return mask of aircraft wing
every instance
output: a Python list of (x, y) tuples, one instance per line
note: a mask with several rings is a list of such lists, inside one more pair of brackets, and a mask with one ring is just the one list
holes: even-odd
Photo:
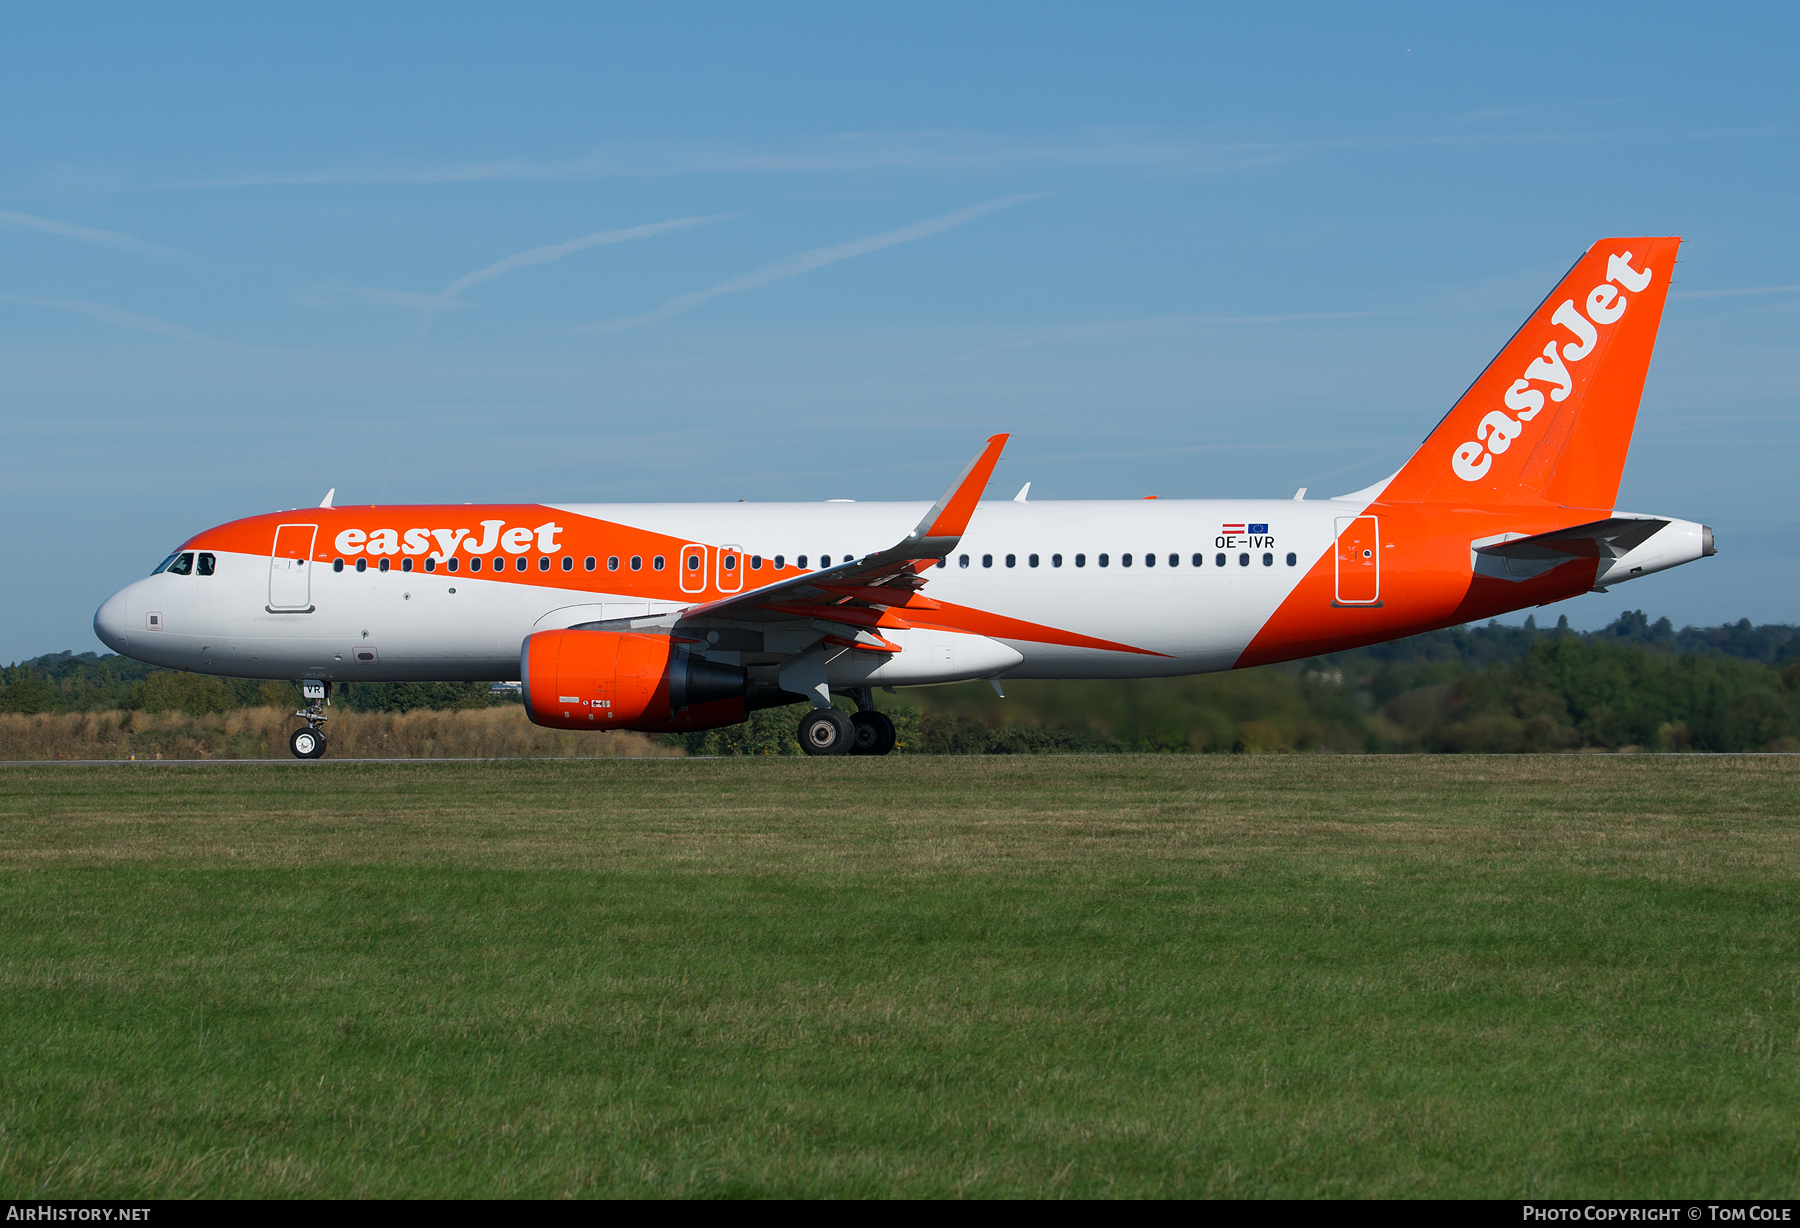
[(923, 573), (955, 550), (1010, 436), (1000, 433), (988, 439), (985, 448), (905, 538), (883, 551), (683, 610), (677, 617), (677, 630), (702, 620), (747, 623), (814, 621), (818, 629), (855, 647), (878, 651), (897, 651), (897, 647), (878, 634), (881, 628), (903, 629), (909, 626), (900, 611), (938, 609), (939, 605), (919, 592), (927, 583)]

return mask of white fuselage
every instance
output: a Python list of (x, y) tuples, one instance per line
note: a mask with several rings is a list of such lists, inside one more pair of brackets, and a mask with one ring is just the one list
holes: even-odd
[[(1158, 500), (981, 504), (954, 555), (926, 574), (932, 599), (1138, 651), (994, 635), (1010, 654), (955, 643), (967, 660), (934, 667), (950, 649), (903, 653), (864, 680), (898, 684), (1002, 674), (1016, 678), (1162, 676), (1228, 669), (1297, 583), (1332, 547), (1338, 519), (1360, 513), (1366, 502)], [(238, 676), (340, 680), (509, 680), (517, 677), (521, 641), (533, 631), (676, 610), (699, 599), (645, 600), (607, 582), (623, 575), (576, 564), (561, 587), (524, 586), (479, 575), (311, 566), (307, 613), (269, 612), (271, 560), (265, 555), (220, 553), (212, 576), (158, 574), (127, 586), (100, 608), (95, 626), (108, 645), (135, 658), (178, 669)], [(746, 588), (794, 574), (802, 557), (808, 570), (887, 548), (920, 519), (925, 503), (551, 505), (554, 511), (698, 542), (734, 546), (763, 563), (745, 574)], [(901, 632), (900, 640), (955, 642), (954, 632)], [(1264, 533), (1225, 529), (1266, 524)]]

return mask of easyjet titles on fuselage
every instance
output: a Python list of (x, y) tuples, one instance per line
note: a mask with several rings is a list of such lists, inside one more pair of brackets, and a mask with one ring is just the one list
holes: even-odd
[(463, 549), (470, 555), (485, 555), (500, 550), (513, 555), (522, 555), (534, 550), (547, 554), (560, 549), (557, 537), (566, 529), (552, 520), (533, 527), (508, 527), (506, 520), (483, 520), (480, 535), (470, 528), (410, 528), (403, 530), (387, 527), (372, 529), (351, 528), (340, 531), (333, 540), (338, 554), (350, 558), (362, 553), (372, 556), (424, 556), (444, 563)]

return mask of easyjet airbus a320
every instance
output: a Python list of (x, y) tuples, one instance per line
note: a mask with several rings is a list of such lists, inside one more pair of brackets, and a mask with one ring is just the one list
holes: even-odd
[[(300, 758), (325, 754), (325, 701), (332, 683), (349, 680), (520, 680), (531, 720), (557, 728), (686, 731), (731, 724), (764, 707), (809, 702), (798, 733), (809, 754), (884, 754), (894, 746), (894, 727), (871, 703), (871, 689), (980, 679), (1153, 677), (1226, 670), (1332, 652), (1569, 598), (1715, 553), (1710, 528), (1613, 507), (1680, 241), (1676, 238), (1615, 238), (1591, 247), (1395, 475), (1364, 490), (1327, 499), (1064, 502), (980, 501), (1007, 437), (998, 434), (937, 503), (406, 506), (318, 508), (256, 516), (203, 531), (99, 607), (94, 629), (111, 649), (159, 666), (218, 675), (300, 679), (307, 702), (290, 745)], [(832, 692), (855, 697), (855, 717), (831, 707)]]

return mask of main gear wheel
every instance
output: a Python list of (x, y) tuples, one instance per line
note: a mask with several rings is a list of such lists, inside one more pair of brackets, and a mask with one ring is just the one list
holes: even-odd
[(853, 726), (853, 739), (850, 753), (854, 755), (886, 755), (894, 749), (897, 738), (896, 729), (891, 719), (882, 712), (870, 709), (858, 712), (850, 718)]
[(799, 741), (803, 751), (809, 755), (821, 756), (842, 755), (850, 752), (855, 740), (855, 729), (850, 717), (834, 709), (815, 709), (800, 720), (798, 730)]

